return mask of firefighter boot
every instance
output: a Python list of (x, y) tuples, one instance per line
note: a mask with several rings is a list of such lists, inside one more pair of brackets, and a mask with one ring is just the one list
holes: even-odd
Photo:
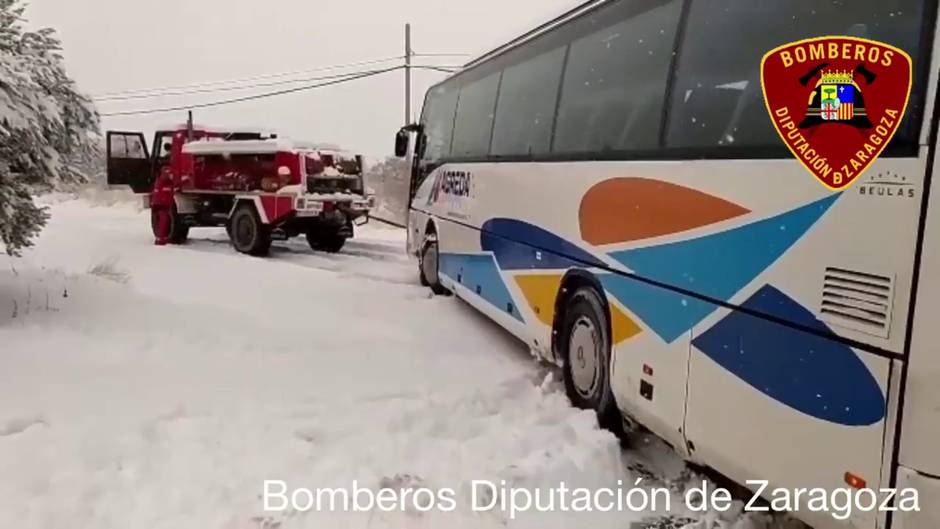
[(157, 232), (155, 241), (155, 245), (162, 246), (167, 244), (169, 240), (170, 218), (170, 212), (165, 208), (159, 208), (158, 213)]

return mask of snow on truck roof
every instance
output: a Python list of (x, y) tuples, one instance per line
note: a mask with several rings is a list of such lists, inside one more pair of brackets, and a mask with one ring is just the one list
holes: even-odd
[(293, 149), (293, 144), (287, 140), (277, 139), (271, 139), (267, 140), (239, 140), (233, 141), (211, 140), (199, 140), (186, 143), (183, 147), (183, 152), (196, 155), (223, 154), (238, 154), (275, 153), (279, 151), (288, 151)]
[(306, 151), (327, 152), (342, 155), (351, 154), (331, 146), (319, 146), (313, 143), (294, 141), (282, 138), (276, 139), (254, 140), (229, 140), (211, 139), (199, 140), (186, 143), (183, 147), (183, 152), (195, 155), (253, 154), (269, 154), (288, 151)]
[[(253, 134), (257, 134), (261, 136), (272, 136), (278, 133), (274, 130), (269, 128), (251, 126), (229, 127), (220, 127), (197, 123), (192, 125), (193, 131), (199, 131), (211, 134), (228, 134), (232, 133)], [(176, 124), (169, 124), (163, 127), (159, 127), (154, 130), (163, 131), (186, 131), (189, 126), (185, 123), (178, 123)]]

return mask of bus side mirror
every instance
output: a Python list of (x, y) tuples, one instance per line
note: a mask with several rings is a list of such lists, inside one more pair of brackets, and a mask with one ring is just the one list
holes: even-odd
[(397, 132), (395, 139), (395, 157), (404, 158), (407, 154), (408, 150), (410, 133), (406, 128), (402, 128)]

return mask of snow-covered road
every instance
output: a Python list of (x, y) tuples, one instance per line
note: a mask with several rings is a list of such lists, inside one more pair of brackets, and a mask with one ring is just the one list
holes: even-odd
[[(313, 253), (301, 240), (277, 244), (270, 259), (239, 256), (228, 246), (223, 230), (193, 230), (191, 243), (177, 247), (152, 247), (147, 214), (129, 203), (103, 207), (72, 200), (53, 204), (51, 221), (37, 244), (19, 260), (0, 257), (0, 528), (226, 529), (316, 527), (394, 528), (579, 527), (626, 529), (651, 513), (527, 513), (512, 521), (500, 510), (473, 514), (462, 500), (455, 512), (264, 512), (260, 497), (264, 479), (282, 480), (292, 487), (349, 487), (352, 479), (369, 488), (403, 485), (454, 489), (464, 496), (472, 480), (482, 479), (530, 488), (555, 486), (563, 479), (570, 487), (629, 487), (638, 475), (647, 475), (646, 485), (683, 484), (682, 464), (655, 440), (623, 453), (614, 437), (597, 429), (592, 414), (571, 409), (549, 370), (537, 365), (521, 345), (456, 299), (431, 297), (417, 283), (414, 264), (404, 255), (402, 230), (367, 225), (340, 255)], [(764, 528), (763, 521), (731, 517), (719, 527)], [(715, 515), (705, 515), (689, 528), (708, 528)]]

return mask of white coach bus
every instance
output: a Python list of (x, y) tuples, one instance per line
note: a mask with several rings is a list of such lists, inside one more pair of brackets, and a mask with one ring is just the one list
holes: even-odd
[[(574, 405), (596, 410), (602, 424), (616, 429), (623, 416), (648, 427), (689, 461), (712, 469), (740, 483), (766, 479), (771, 489), (917, 488), (922, 511), (909, 513), (855, 512), (845, 521), (801, 507), (797, 516), (819, 529), (842, 528), (940, 529), (940, 222), (940, 192), (930, 193), (937, 143), (937, 93), (936, 0), (606, 0), (587, 3), (481, 57), (427, 92), (420, 123), (403, 128), (396, 139), (397, 153), (413, 152), (409, 250), (419, 257), (421, 279), (438, 293), (454, 292), (563, 369), (566, 390)], [(759, 70), (763, 54), (781, 44), (822, 35), (850, 35), (884, 42), (905, 50), (913, 58), (914, 82), (905, 119), (885, 152), (853, 186), (838, 194), (818, 183), (789, 152), (773, 128), (762, 95)]]

